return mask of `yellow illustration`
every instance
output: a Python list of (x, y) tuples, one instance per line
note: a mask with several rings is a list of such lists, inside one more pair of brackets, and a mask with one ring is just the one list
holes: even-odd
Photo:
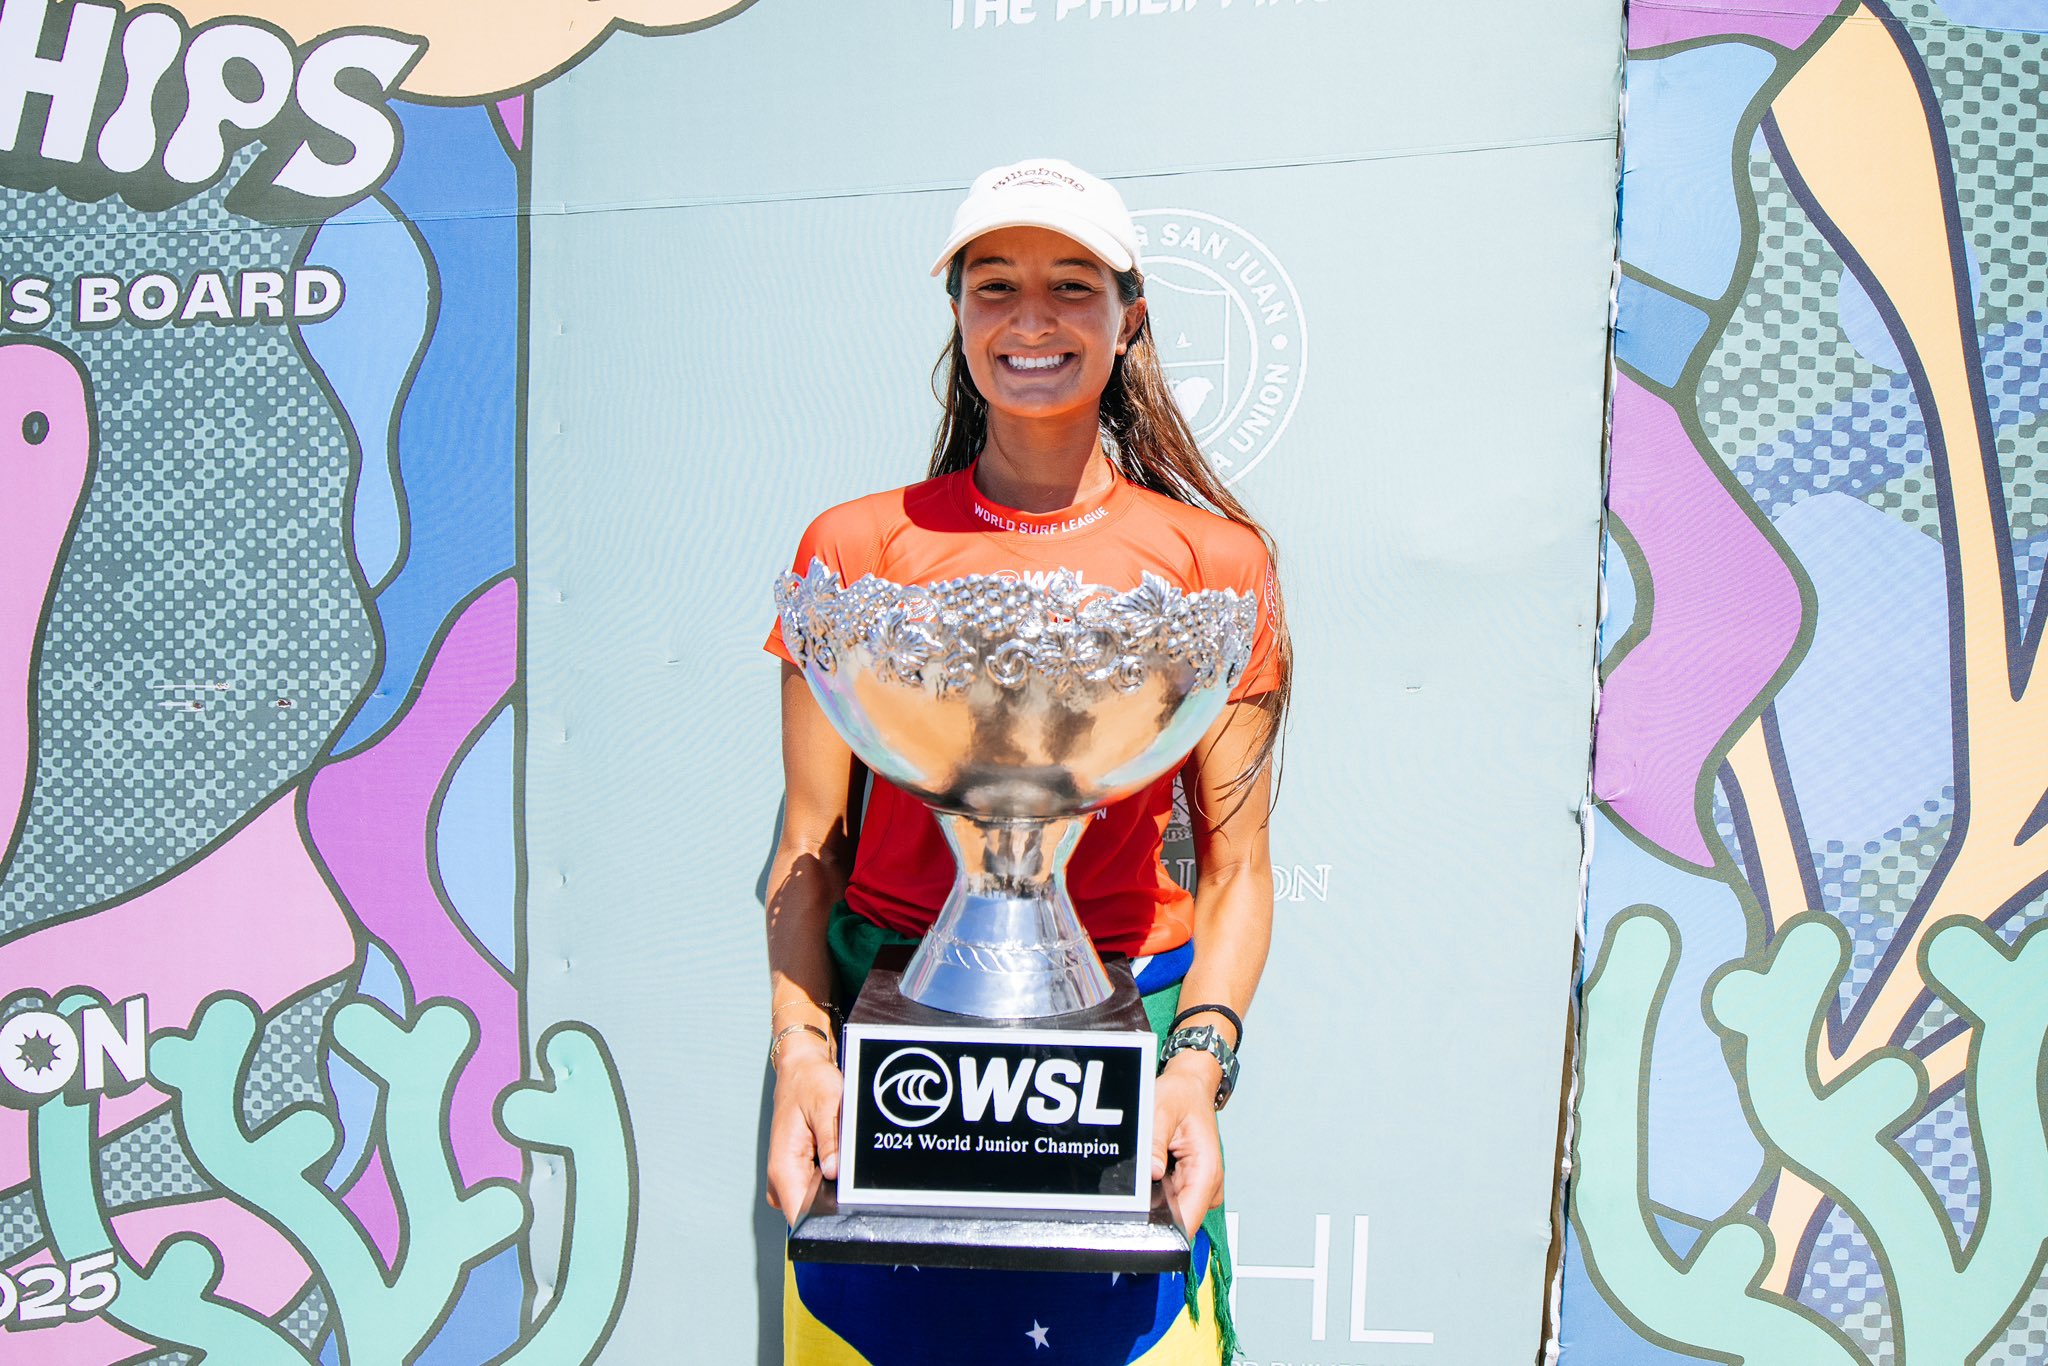
[(257, 19), (276, 25), (300, 44), (350, 28), (381, 28), (426, 38), (428, 48), (401, 85), (402, 93), (420, 97), (469, 100), (511, 93), (541, 83), (582, 56), (616, 28), (648, 34), (682, 31), (718, 21), (747, 6), (752, 0), (478, 0), (172, 0), (170, 6), (194, 26), (218, 18)]

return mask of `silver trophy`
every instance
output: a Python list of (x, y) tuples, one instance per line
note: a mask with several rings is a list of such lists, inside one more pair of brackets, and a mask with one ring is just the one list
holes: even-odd
[(776, 592), (784, 640), (832, 724), (869, 769), (930, 806), (957, 858), (951, 894), (902, 975), (902, 995), (927, 1007), (987, 1019), (1036, 1019), (1083, 1010), (1108, 1000), (1112, 984), (1065, 890), (1063, 870), (1093, 812), (1148, 785), (1182, 761), (1217, 717), (1249, 658), (1257, 616), (1256, 598), (1225, 589), (1183, 593), (1148, 573), (1137, 588), (1116, 594), (1061, 570), (1038, 588), (1011, 575), (972, 575), (924, 586), (903, 586), (870, 576), (846, 587), (816, 559), (805, 576), (784, 574)]

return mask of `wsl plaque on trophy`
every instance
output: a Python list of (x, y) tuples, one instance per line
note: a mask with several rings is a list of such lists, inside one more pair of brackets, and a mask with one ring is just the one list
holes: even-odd
[[(1187, 1254), (1184, 1234), (1147, 1238), (1166, 1219), (1149, 1171), (1155, 1043), (1125, 964), (1104, 967), (1067, 894), (1062, 871), (1093, 812), (1148, 785), (1179, 764), (1220, 713), (1251, 653), (1257, 601), (1226, 589), (1183, 593), (1149, 574), (1130, 592), (1110, 592), (1061, 571), (1039, 588), (1009, 575), (974, 575), (918, 587), (867, 577), (849, 586), (816, 560), (804, 577), (786, 573), (776, 587), (783, 637), (829, 720), (871, 771), (928, 804), (956, 857), (955, 882), (933, 925), (906, 964), (878, 963), (848, 1024), (838, 1186), (794, 1231), (791, 1255), (833, 1260), (1163, 1270)], [(974, 1212), (970, 1230), (932, 1211)]]
[(1155, 1066), (1155, 1042), (1149, 1031), (937, 1028), (853, 1022), (848, 1029), (839, 1205), (898, 1204), (1004, 1209), (1150, 1210), (1150, 1105), (1127, 1103), (1134, 1097), (1150, 1100), (1146, 1081)]

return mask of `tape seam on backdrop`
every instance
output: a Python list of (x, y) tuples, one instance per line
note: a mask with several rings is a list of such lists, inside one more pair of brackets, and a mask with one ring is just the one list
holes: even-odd
[[(967, 187), (966, 181), (951, 180), (824, 190), (800, 190), (719, 196), (685, 196), (573, 204), (560, 203), (486, 208), (453, 213), (419, 213), (407, 215), (411, 222), (531, 217), (559, 217), (588, 214), (722, 207), (942, 193), (957, 194)], [(1149, 180), (1191, 175), (1328, 166), (1583, 144), (1613, 145), (1615, 130), (1610, 126), (1593, 132), (1552, 134), (1497, 141), (1430, 145), (1304, 158), (1192, 164), (1104, 175), (1111, 182)], [(240, 231), (275, 231), (279, 224), (253, 222), (246, 224), (151, 228), (160, 232), (188, 232), (219, 236)], [(384, 221), (352, 218), (353, 205), (329, 216), (308, 219), (283, 226), (346, 226), (353, 222)], [(22, 241), (81, 235), (73, 233), (12, 234), (12, 239)]]

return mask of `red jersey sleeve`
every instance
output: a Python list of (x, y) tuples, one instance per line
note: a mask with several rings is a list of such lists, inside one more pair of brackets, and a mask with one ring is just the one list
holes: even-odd
[[(790, 569), (800, 576), (807, 573), (814, 557), (837, 574), (842, 584), (852, 583), (873, 570), (877, 539), (871, 518), (861, 500), (831, 508), (814, 519), (801, 537)], [(796, 662), (785, 644), (778, 617), (764, 642), (764, 650), (791, 664)]]
[(1254, 553), (1244, 567), (1245, 573), (1229, 586), (1241, 593), (1255, 593), (1259, 606), (1257, 622), (1249, 663), (1229, 696), (1232, 703), (1274, 691), (1281, 682), (1277, 622), (1279, 599), (1275, 571), (1264, 543), (1253, 536)]

